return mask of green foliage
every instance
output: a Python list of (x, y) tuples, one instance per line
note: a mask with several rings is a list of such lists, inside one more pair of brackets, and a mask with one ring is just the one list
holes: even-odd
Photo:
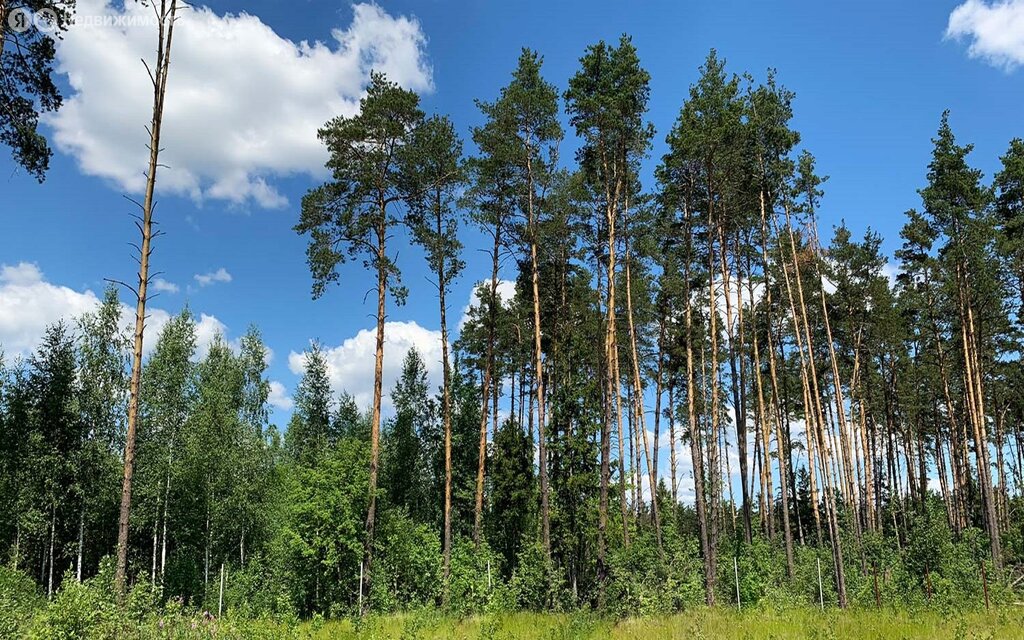
[(453, 543), (451, 566), (449, 580), (449, 608), (452, 612), (464, 615), (474, 612), (488, 610), (495, 588), (496, 582), (495, 577), (499, 575), (500, 561), (497, 556), (485, 543), (475, 546), (471, 540), (460, 537)]
[(286, 471), (282, 497), (284, 506), (284, 547), (288, 556), (290, 589), (296, 609), (303, 615), (337, 606), (339, 613), (351, 607), (357, 599), (359, 566), (363, 551), (363, 528), (368, 492), (368, 469), (363, 463), (367, 454), (367, 443), (353, 438), (344, 438), (324, 453), (316, 467), (294, 465)]
[(0, 639), (7, 640), (14, 640), (25, 636), (29, 624), (37, 609), (42, 606), (44, 601), (35, 584), (30, 577), (22, 572), (13, 570), (7, 567), (0, 566)]
[(509, 583), (508, 599), (515, 609), (530, 611), (561, 611), (571, 607), (570, 594), (566, 592), (563, 582), (564, 578), (552, 563), (547, 559), (543, 548), (539, 542), (532, 541), (522, 547)]
[(702, 601), (703, 586), (700, 578), (700, 560), (691, 541), (677, 539), (671, 533), (663, 552), (659, 551), (653, 531), (644, 529), (627, 547), (618, 548), (609, 553), (610, 576), (605, 595), (605, 608), (609, 613), (620, 617), (661, 615), (679, 611)]
[(304, 355), (304, 372), (295, 394), (295, 409), (290, 420), (285, 440), (286, 449), (293, 460), (308, 464), (313, 463), (329, 443), (334, 443), (339, 435), (331, 429), (331, 393), (326, 360), (321, 345), (317, 342), (313, 342), (310, 349)]
[(723, 552), (719, 563), (718, 582), (721, 592), (729, 602), (736, 603), (737, 593), (737, 574), (739, 578), (739, 599), (742, 606), (755, 606), (767, 601), (769, 605), (783, 605), (786, 600), (786, 570), (784, 553), (780, 546), (760, 536), (755, 536), (749, 545), (739, 540), (731, 550), (735, 554)]
[(414, 522), (403, 510), (389, 510), (384, 514), (377, 543), (379, 551), (378, 561), (371, 599), (375, 611), (399, 611), (431, 606), (437, 602), (441, 592), (441, 543), (436, 531), (424, 524)]
[[(13, 159), (40, 183), (44, 181), (52, 152), (39, 127), (40, 115), (58, 110), (61, 106), (63, 99), (59, 88), (53, 79), (53, 67), (56, 55), (56, 42), (71, 25), (76, 0), (24, 0), (9, 8), (24, 7), (30, 16), (43, 9), (49, 9), (57, 17), (53, 33), (45, 33), (43, 29), (31, 28), (18, 35), (5, 24), (0, 30), (0, 76), (5, 79), (0, 88), (0, 143), (10, 147)], [(4, 20), (9, 16), (5, 3)]]

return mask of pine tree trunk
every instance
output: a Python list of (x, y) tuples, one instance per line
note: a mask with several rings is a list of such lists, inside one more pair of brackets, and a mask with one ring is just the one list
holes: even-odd
[(621, 390), (620, 386), (621, 376), (619, 366), (619, 359), (617, 339), (614, 335), (612, 341), (611, 370), (611, 389), (612, 405), (614, 409), (614, 417), (616, 422), (618, 439), (619, 479), (620, 507), (621, 514), (624, 546), (628, 547), (630, 543), (629, 522), (626, 480), (629, 466), (627, 463), (632, 456), (627, 458), (625, 447), (626, 440), (623, 428)]
[(374, 392), (371, 413), (371, 441), (369, 479), (369, 502), (365, 527), (365, 538), (360, 591), (363, 605), (361, 615), (365, 615), (368, 611), (374, 541), (380, 436), (383, 360), (386, 313), (386, 298), (388, 282), (388, 274), (385, 267), (386, 253), (387, 222), (386, 201), (382, 194), (377, 202), (380, 209), (377, 231), (377, 299), (374, 385)]
[[(775, 425), (780, 483), (782, 517), (787, 564), (787, 575), (792, 578), (794, 571), (793, 540), (790, 518), (789, 478), (792, 471), (791, 457), (783, 455), (784, 450), (790, 451), (786, 444), (789, 440), (783, 438), (782, 422), (785, 421), (787, 433), (789, 429), (788, 415), (783, 416), (785, 420), (779, 419), (781, 409), (779, 405), (780, 394), (776, 363), (775, 350), (772, 339), (772, 328), (770, 318), (766, 334), (768, 342), (767, 347), (770, 375), (772, 386), (772, 401), (776, 407), (770, 414), (776, 417)], [(764, 189), (758, 191), (761, 219), (761, 249), (763, 268), (765, 279), (765, 304), (769, 314), (773, 306), (772, 294), (769, 279), (768, 232)], [(757, 357), (757, 341), (754, 339), (755, 357)], [(761, 396), (760, 386), (761, 382), (758, 376), (759, 396)], [(759, 363), (756, 368), (760, 371)]]
[(685, 309), (687, 386), (687, 413), (690, 438), (691, 459), (694, 477), (695, 495), (694, 501), (697, 516), (705, 575), (705, 601), (708, 606), (714, 606), (715, 600), (716, 568), (711, 546), (706, 504), (703, 453), (701, 447), (701, 430), (698, 424), (695, 401), (696, 385), (693, 362), (693, 332), (692, 309), (689, 286), (690, 276), (689, 260), (686, 261), (686, 301)]
[[(711, 370), (710, 375), (710, 425), (709, 444), (711, 445), (709, 462), (711, 511), (710, 518), (709, 545), (710, 571), (717, 571), (717, 557), (722, 497), (718, 450), (719, 426), (718, 361), (717, 296), (715, 281), (715, 264), (714, 241), (710, 235), (708, 239), (709, 313), (709, 326)], [(713, 228), (714, 222), (710, 209), (707, 217), (709, 229)], [(708, 604), (713, 606), (713, 594)], [(713, 578), (710, 585), (713, 586), (715, 582)]]
[[(643, 452), (646, 458), (648, 471), (651, 495), (651, 506), (659, 552), (663, 553), (661, 529), (657, 496), (656, 462), (652, 462), (650, 445), (647, 433), (645, 414), (643, 407), (644, 392), (639, 363), (639, 354), (632, 301), (631, 272), (631, 255), (627, 236), (625, 255), (625, 278), (628, 330), (630, 341), (631, 357), (633, 368), (634, 405), (640, 431), (642, 435)], [(657, 391), (660, 398), (660, 386)], [(657, 448), (653, 455), (657, 457)], [(657, 416), (654, 421), (657, 425)]]
[[(497, 293), (500, 252), (500, 224), (493, 230), (494, 240), (492, 251), (492, 272), (488, 313), (489, 318), (485, 367), (482, 384), (482, 401), (476, 490), (474, 512), (474, 523), (473, 536), (475, 545), (479, 545), (481, 537), (486, 456), (488, 412), (488, 404), (491, 381), (495, 371), (495, 356), (494, 352), (497, 312)], [(495, 406), (494, 419), (497, 420), (497, 411)], [(513, 407), (511, 414), (515, 414)], [(514, 401), (514, 389), (512, 395)]]
[[(737, 349), (732, 300), (732, 280), (728, 266), (728, 244), (723, 229), (720, 224), (717, 231), (720, 247), (719, 259), (724, 291), (724, 299), (726, 311), (726, 327), (728, 339), (728, 354), (730, 374), (730, 385), (736, 424), (736, 442), (740, 469), (742, 509), (745, 541), (749, 544), (752, 539), (751, 508), (748, 490), (749, 472), (748, 468), (745, 394), (742, 381), (742, 345)], [(732, 492), (731, 473), (727, 479), (730, 492)], [(732, 501), (735, 521), (735, 500)], [(735, 290), (742, 291), (738, 285)], [(728, 455), (725, 460), (728, 466)]]
[(526, 165), (528, 186), (527, 203), (528, 224), (530, 239), (530, 257), (533, 312), (533, 338), (535, 378), (538, 412), (538, 445), (541, 511), (541, 525), (542, 541), (547, 561), (551, 561), (550, 519), (549, 512), (549, 492), (547, 466), (546, 420), (545, 392), (544, 381), (539, 288), (539, 261), (538, 257), (539, 225), (538, 214), (534, 200), (534, 177), (532, 167), (532, 152), (528, 152)]
[(152, 77), (154, 95), (152, 117), (150, 127), (149, 158), (141, 224), (138, 225), (142, 236), (139, 251), (139, 265), (132, 365), (127, 416), (127, 428), (124, 455), (124, 466), (118, 527), (117, 556), (115, 575), (115, 587), (119, 597), (124, 595), (129, 537), (129, 527), (134, 467), (136, 430), (138, 419), (147, 296), (147, 288), (150, 280), (149, 261), (152, 251), (151, 245), (154, 235), (152, 225), (153, 201), (160, 150), (160, 136), (163, 117), (164, 103), (177, 5), (177, 0), (160, 0), (156, 73)]
[[(443, 576), (444, 582), (444, 604), (448, 605), (452, 537), (451, 532), (452, 455), (452, 436), (449, 352), (445, 294), (447, 283), (443, 258), (437, 266), (442, 352), (443, 380), (442, 404), (444, 428), (445, 482), (444, 524), (443, 540), (444, 548)], [(436, 232), (440, 238), (442, 231), (442, 218), (438, 210)]]
[[(809, 371), (815, 409), (817, 427), (815, 433), (822, 458), (822, 463), (827, 469), (831, 455), (823, 432), (824, 422), (813, 347), (799, 266), (794, 235), (787, 207), (786, 212), (786, 222), (793, 261), (797, 292), (807, 345)], [(830, 475), (826, 470), (823, 474), (825, 482), (825, 495), (826, 513), (831, 541), (838, 602), (840, 608), (847, 608), (847, 597), (845, 579), (845, 571), (833, 484), (829, 479)]]
[(678, 488), (679, 484), (678, 477), (678, 456), (676, 445), (678, 441), (675, 420), (675, 381), (673, 375), (670, 379), (668, 390), (668, 417), (670, 444), (670, 459), (671, 485), (672, 499), (674, 507), (679, 504)]
[[(600, 435), (600, 472), (597, 541), (597, 571), (599, 594), (599, 604), (603, 604), (604, 590), (608, 576), (606, 560), (606, 543), (611, 475), (610, 468), (611, 446), (611, 378), (608, 339), (606, 327), (603, 357), (598, 358), (599, 374), (603, 382), (602, 417)], [(597, 262), (597, 286), (600, 293), (601, 277), (600, 261), (598, 257)]]
[[(840, 447), (842, 456), (837, 462), (842, 462), (842, 476), (845, 481), (847, 498), (853, 501), (854, 514), (858, 508), (857, 498), (850, 469), (851, 461), (849, 446), (849, 440), (840, 373), (833, 338), (825, 294), (824, 277), (821, 271), (816, 222), (812, 214), (811, 222), (812, 236), (812, 242), (814, 242), (816, 275), (820, 284), (819, 288), (821, 303), (823, 324), (824, 324), (833, 380), (834, 400), (839, 432)], [(854, 518), (854, 531), (858, 544), (861, 539), (861, 533), (859, 519)]]

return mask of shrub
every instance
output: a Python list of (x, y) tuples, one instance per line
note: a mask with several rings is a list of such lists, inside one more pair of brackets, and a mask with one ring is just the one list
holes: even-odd
[(35, 583), (25, 573), (5, 567), (0, 567), (0, 639), (5, 640), (23, 637), (34, 613), (44, 606), (45, 601), (37, 589)]

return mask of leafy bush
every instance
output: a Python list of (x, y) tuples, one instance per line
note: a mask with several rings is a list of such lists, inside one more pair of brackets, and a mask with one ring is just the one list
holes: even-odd
[(42, 607), (45, 602), (31, 578), (23, 572), (0, 566), (0, 639), (5, 640), (23, 637), (26, 629), (36, 610)]
[(414, 523), (403, 510), (387, 510), (384, 514), (379, 531), (377, 547), (379, 560), (375, 564), (372, 586), (371, 602), (375, 610), (385, 612), (426, 606), (435, 603), (440, 594), (441, 545), (437, 532), (425, 525)]
[(605, 593), (605, 606), (608, 612), (619, 617), (657, 615), (680, 611), (703, 601), (704, 595), (702, 563), (695, 538), (681, 535), (676, 528), (667, 526), (663, 529), (663, 549), (659, 550), (655, 536), (651, 530), (640, 530), (630, 546), (617, 548), (609, 552), (609, 578)]
[(517, 563), (508, 587), (507, 601), (516, 609), (531, 611), (560, 611), (566, 609), (569, 598), (564, 589), (561, 577), (546, 557), (544, 550), (539, 541), (528, 544), (524, 544), (517, 558)]
[(284, 572), (273, 564), (273, 558), (258, 556), (248, 560), (245, 568), (232, 571), (227, 575), (225, 583), (225, 606), (227, 611), (234, 615), (244, 618), (271, 618), (293, 620), (296, 616), (286, 582), (282, 578)]
[(97, 576), (84, 582), (78, 582), (70, 572), (65, 575), (60, 588), (53, 598), (34, 620), (29, 634), (30, 638), (42, 640), (71, 640), (89, 638), (111, 638), (116, 636), (127, 620), (126, 612), (118, 607), (111, 583), (108, 563)]
[(500, 565), (498, 557), (483, 540), (478, 547), (470, 540), (458, 538), (453, 546), (450, 572), (448, 610), (461, 614), (484, 611), (490, 606), (494, 583), (500, 574)]

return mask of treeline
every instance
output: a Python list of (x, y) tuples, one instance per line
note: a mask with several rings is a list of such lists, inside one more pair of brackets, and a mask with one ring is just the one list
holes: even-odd
[[(510, 81), (493, 101), (478, 103), (485, 122), (470, 132), (475, 154), (467, 158), (452, 122), (421, 112), (417, 96), (374, 74), (358, 115), (334, 119), (321, 130), (333, 178), (305, 195), (296, 231), (307, 237), (314, 296), (330, 295), (341, 263), (359, 259), (375, 281), (377, 332), (373, 402), (364, 414), (350, 397), (332, 395), (324, 355), (317, 344), (308, 351), (291, 421), (282, 436), (267, 421), (266, 351), (254, 329), (233, 350), (220, 338), (197, 359), (194, 324), (187, 311), (166, 326), (142, 370), (128, 573), (192, 604), (220, 602), (223, 583), (229, 607), (249, 611), (339, 614), (439, 604), (461, 612), (489, 608), (569, 609), (589, 606), (624, 613), (675, 610), (697, 602), (924, 603), (978, 604), (1012, 590), (1023, 554), (1024, 404), (1019, 394), (1024, 285), (1024, 142), (1013, 140), (991, 185), (973, 166), (942, 115), (917, 210), (907, 211), (893, 279), (876, 232), (857, 237), (843, 224), (822, 239), (817, 218), (825, 181), (791, 123), (793, 96), (770, 71), (762, 82), (731, 74), (712, 50), (666, 138), (668, 149), (646, 186), (642, 169), (655, 133), (646, 116), (650, 81), (629, 38), (589, 46), (563, 92), (543, 78), (541, 56), (525, 49)], [(51, 327), (34, 357), (9, 369), (3, 389), (3, 533), (11, 560), (51, 591), (63, 580), (91, 575), (114, 546), (126, 403), (128, 342), (117, 325), (117, 297), (112, 291), (99, 311), (70, 327)], [(399, 236), (419, 245), (438, 293), (444, 384), (431, 390), (421, 356), (411, 351), (395, 389), (382, 389), (385, 317), (406, 296), (395, 258)], [(483, 232), (492, 270), (450, 349), (446, 297), (463, 268), (461, 239), (470, 225)], [(559, 158), (563, 112), (580, 142), (574, 163)], [(499, 278), (515, 273), (515, 296), (502, 300)]]

